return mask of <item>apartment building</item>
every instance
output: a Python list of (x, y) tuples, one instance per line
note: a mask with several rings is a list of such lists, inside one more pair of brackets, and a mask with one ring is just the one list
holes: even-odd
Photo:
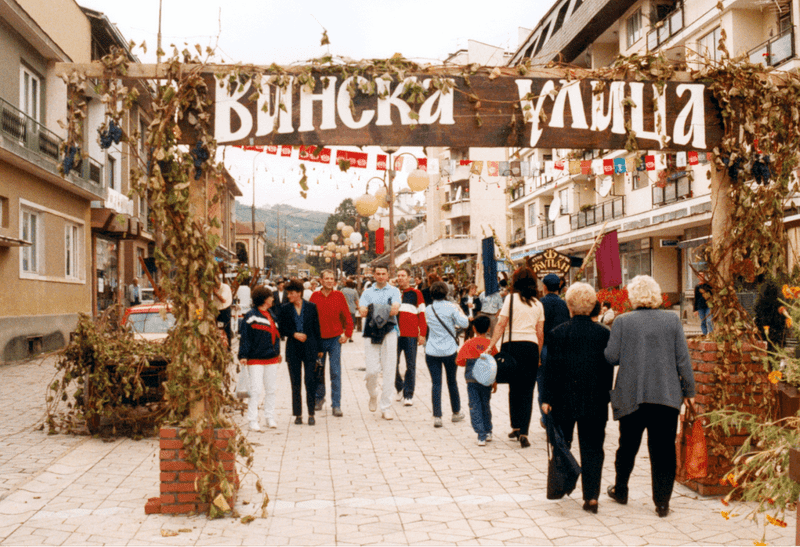
[(253, 223), (249, 222), (235, 222), (235, 231), (236, 251), (237, 257), (242, 249), (247, 255), (247, 265), (251, 268), (258, 268), (263, 270), (267, 267), (266, 258), (266, 230), (264, 222), (255, 222), (255, 232), (253, 229)]
[[(431, 171), (431, 183), (424, 193), (427, 213), (425, 222), (410, 231), (405, 261), (408, 257), (414, 266), (431, 267), (452, 260), (470, 263), (474, 260), (480, 263), (481, 240), (492, 235), (493, 231), (501, 241), (507, 241), (510, 224), (508, 210), (507, 177), (489, 173), (488, 162), (503, 162), (509, 159), (509, 151), (504, 148), (431, 148), (427, 149), (428, 158), (437, 160), (439, 165), (447, 164), (455, 166), (449, 174), (443, 175), (443, 170)], [(470, 40), (467, 48), (454, 53), (444, 62), (459, 65), (476, 63), (486, 66), (501, 66), (508, 62), (509, 56), (503, 49)], [(478, 281), (482, 284), (482, 278), (477, 276)]]
[[(639, 274), (652, 275), (674, 302), (681, 302), (687, 310), (697, 280), (690, 265), (698, 261), (697, 251), (711, 240), (711, 198), (708, 161), (705, 152), (697, 152), (697, 161), (684, 163), (685, 156), (651, 150), (640, 153), (661, 157), (661, 167), (655, 171), (631, 169), (624, 173), (602, 176), (546, 168), (558, 162), (601, 160), (631, 157), (625, 150), (568, 150), (537, 148), (510, 151), (521, 159), (543, 168), (531, 171), (533, 176), (516, 178), (510, 182), (512, 222), (510, 239), (514, 261), (550, 248), (571, 256), (584, 257), (603, 226), (618, 233), (624, 282)], [(508, 64), (514, 65), (529, 57), (536, 66), (556, 61), (593, 69), (609, 65), (619, 55), (661, 51), (672, 61), (690, 66), (719, 61), (717, 46), (723, 28), (727, 36), (727, 46), (732, 55), (745, 55), (752, 61), (785, 70), (796, 70), (798, 0), (651, 0), (558, 0), (522, 42)], [(798, 218), (786, 217), (792, 238)], [(587, 269), (589, 281), (594, 283), (594, 272), (591, 265)]]

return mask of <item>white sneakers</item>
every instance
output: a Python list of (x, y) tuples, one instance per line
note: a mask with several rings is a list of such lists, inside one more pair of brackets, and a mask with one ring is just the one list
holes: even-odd
[(250, 431), (254, 431), (258, 432), (262, 431), (261, 427), (260, 427), (259, 423), (254, 421), (255, 422), (250, 422), (249, 427)]
[(371, 396), (369, 400), (369, 411), (374, 413), (377, 409), (378, 398), (374, 396)]
[(413, 400), (409, 398), (405, 399), (404, 398), (403, 404), (404, 406), (408, 406), (409, 407), (413, 405)]
[(403, 400), (403, 393), (402, 391), (398, 391), (396, 396), (396, 400), (399, 401)]
[(492, 434), (490, 433), (488, 433), (486, 437), (486, 442), (491, 442), (492, 440)]
[(440, 428), (443, 426), (442, 419), (441, 417), (434, 417), (434, 427), (436, 428)]
[(485, 446), (486, 446), (486, 440), (481, 440), (479, 439), (477, 443), (477, 445), (482, 447)]
[(465, 417), (465, 414), (462, 412), (460, 412), (456, 414), (453, 414), (452, 418), (452, 422), (458, 422), (462, 421)]
[(268, 422), (268, 427), (271, 429), (275, 429), (277, 428), (277, 424), (275, 420), (273, 419), (269, 419)]
[(385, 420), (393, 420), (393, 415), (391, 410), (387, 410), (382, 413), (382, 418)]

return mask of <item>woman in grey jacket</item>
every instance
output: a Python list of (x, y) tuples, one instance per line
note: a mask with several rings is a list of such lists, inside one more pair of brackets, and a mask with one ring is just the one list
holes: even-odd
[(614, 419), (619, 421), (620, 437), (615, 463), (616, 473), (615, 485), (608, 489), (609, 496), (620, 504), (627, 504), (629, 479), (644, 430), (648, 432), (648, 450), (650, 455), (653, 499), (658, 517), (666, 517), (674, 484), (676, 464), (675, 440), (681, 403), (694, 403), (695, 383), (685, 336), (679, 316), (670, 311), (657, 309), (662, 304), (661, 289), (654, 279), (648, 276), (635, 276), (626, 287), (634, 311), (619, 316), (615, 319), (605, 356), (610, 363), (619, 367), (615, 385), (611, 393), (611, 401)]

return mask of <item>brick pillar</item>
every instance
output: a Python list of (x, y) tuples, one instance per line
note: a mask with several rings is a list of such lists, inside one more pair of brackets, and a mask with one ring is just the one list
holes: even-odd
[[(179, 433), (179, 427), (161, 427), (160, 432), (160, 497), (150, 498), (145, 507), (146, 514), (159, 513), (171, 514), (196, 513), (208, 512), (209, 504), (200, 502), (195, 486), (195, 479), (199, 476), (195, 466), (185, 460), (186, 455)], [(218, 428), (213, 430), (215, 446), (221, 450), (219, 456), (228, 479), (233, 486), (234, 492), (231, 498), (226, 498), (228, 505), (233, 508), (239, 483), (235, 465), (235, 453), (228, 451), (228, 439), (235, 437), (235, 430)], [(209, 435), (212, 430), (206, 430), (203, 435)]]
[[(749, 412), (756, 415), (765, 414), (764, 410), (756, 405), (762, 403), (772, 388), (767, 378), (768, 374), (758, 358), (766, 347), (766, 343), (760, 342), (758, 348), (744, 343), (742, 350), (742, 358), (728, 382), (729, 395), (727, 401), (741, 411)], [(711, 410), (711, 395), (716, 388), (713, 371), (718, 366), (717, 359), (718, 346), (716, 342), (693, 339), (688, 342), (696, 386), (695, 408), (699, 415)], [(726, 458), (709, 453), (708, 462), (708, 474), (707, 478), (687, 480), (682, 462), (678, 462), (678, 472), (676, 480), (702, 495), (726, 495), (730, 490), (729, 486), (720, 484), (720, 480), (730, 471), (732, 464)], [(737, 435), (731, 435), (721, 441), (737, 450), (747, 437), (744, 431)], [(679, 455), (685, 453), (682, 449), (683, 438), (680, 434), (677, 441)], [(749, 401), (751, 394), (755, 402)]]

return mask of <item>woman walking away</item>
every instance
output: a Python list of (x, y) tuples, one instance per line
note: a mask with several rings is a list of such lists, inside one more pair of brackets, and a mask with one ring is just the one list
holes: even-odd
[[(489, 347), (493, 347), (503, 337), (502, 351), (509, 353), (516, 360), (516, 376), (509, 385), (509, 411), (512, 430), (508, 438), (518, 439), (522, 448), (530, 447), (528, 434), (532, 411), (534, 389), (539, 363), (539, 349), (544, 337), (544, 308), (537, 298), (537, 283), (536, 274), (527, 266), (522, 266), (513, 273), (511, 293), (506, 297)], [(506, 337), (507, 326), (509, 331)]]
[(452, 412), (452, 422), (458, 422), (464, 419), (464, 415), (461, 411), (456, 375), (457, 368), (456, 359), (458, 348), (458, 342), (456, 332), (456, 328), (467, 328), (469, 321), (456, 304), (445, 300), (448, 293), (448, 285), (441, 281), (436, 281), (430, 288), (432, 304), (425, 309), (425, 318), (428, 328), (428, 338), (425, 349), (426, 353), (426, 363), (430, 372), (432, 384), (432, 401), (434, 417), (434, 427), (442, 427), (441, 393), (442, 389), (442, 367), (445, 371)]
[(263, 415), (269, 428), (277, 428), (274, 413), (275, 409), (277, 374), (277, 366), (280, 362), (280, 335), (278, 325), (270, 310), (274, 301), (273, 293), (264, 286), (258, 286), (252, 293), (252, 309), (243, 317), (238, 357), (241, 364), (246, 366), (250, 381), (247, 414), (250, 431), (261, 431), (258, 415), (258, 407), (264, 397)]
[(561, 428), (566, 444), (571, 446), (574, 428), (577, 422), (582, 473), (583, 509), (597, 514), (604, 454), (603, 447), (608, 416), (609, 394), (613, 380), (613, 368), (606, 360), (604, 354), (610, 335), (609, 329), (593, 320), (591, 314), (597, 303), (595, 290), (587, 283), (575, 283), (567, 291), (565, 299), (572, 318), (553, 329), (549, 337), (548, 358), (541, 371), (544, 377), (541, 408), (544, 414), (552, 413), (552, 417)]
[(628, 497), (628, 483), (640, 445), (643, 432), (647, 429), (648, 447), (651, 465), (652, 495), (658, 517), (667, 517), (674, 483), (676, 463), (675, 440), (681, 403), (694, 404), (695, 384), (685, 336), (679, 316), (667, 310), (660, 310), (662, 299), (660, 286), (649, 276), (635, 276), (627, 286), (630, 301), (634, 311), (618, 316), (614, 322), (605, 355), (610, 364), (620, 366), (611, 398), (614, 419), (619, 421), (620, 439), (615, 461), (616, 475), (615, 485), (608, 489), (609, 496), (619, 503), (626, 504)]

